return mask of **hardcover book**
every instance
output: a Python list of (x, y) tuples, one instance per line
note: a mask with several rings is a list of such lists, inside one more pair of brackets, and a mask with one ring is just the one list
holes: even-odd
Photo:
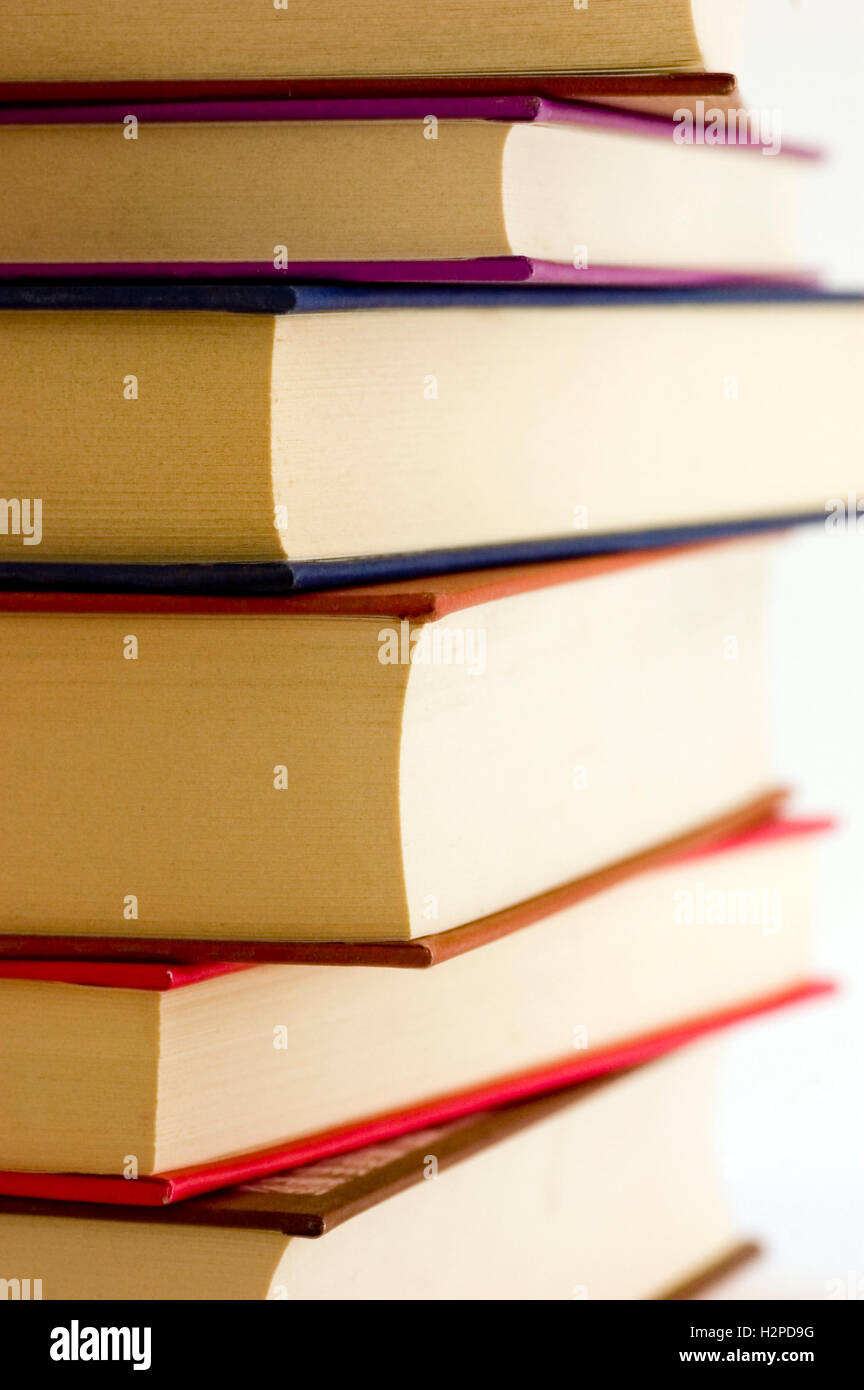
[[(651, 547), (808, 520), (826, 522), (826, 503), (864, 488), (858, 457), (857, 385), (864, 367), (861, 300), (786, 290), (704, 292), (330, 287), (277, 284), (145, 282), (94, 283), (0, 283), (0, 413), (4, 422), (3, 504), (0, 508), (0, 584), (15, 588), (149, 590), (259, 594), (433, 575), (446, 571)], [(44, 409), (45, 380), (63, 382)]]
[(0, 936), (293, 942), (389, 942), (427, 936), (487, 918), (673, 841), (764, 798), (772, 789), (762, 603), (778, 543), (750, 538), (693, 548), (526, 567), (274, 599), (182, 599), (124, 595), (0, 594), (0, 737), (9, 793)]
[(810, 273), (794, 232), (797, 196), (812, 158), (744, 137), (721, 148), (670, 120), (516, 95), (421, 98), (175, 103), (0, 109), (0, 172), (10, 212), (0, 229), (0, 275), (234, 275), (378, 281), (645, 283), (791, 279)]
[(705, 60), (730, 62), (737, 52), (740, 0), (727, 0), (721, 15), (711, 0), (603, 0), (601, 4), (564, 7), (550, 0), (446, 0), (430, 10), (417, 0), (294, 0), (261, 7), (255, 0), (210, 0), (205, 24), (195, 0), (174, 0), (170, 7), (145, 0), (126, 14), (106, 0), (47, 0), (36, 10), (18, 0), (7, 0), (0, 18), (0, 82), (25, 92), (36, 83), (152, 83), (297, 82), (303, 90), (311, 82), (340, 82), (355, 74), (383, 86), (396, 79), (430, 82), (456, 75), (472, 80), (536, 73), (552, 79), (608, 74), (647, 82), (670, 75), (701, 78)]

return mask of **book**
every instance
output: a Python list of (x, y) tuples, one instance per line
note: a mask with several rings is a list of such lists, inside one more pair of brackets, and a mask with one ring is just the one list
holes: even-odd
[[(757, 831), (767, 836), (782, 834), (789, 823), (781, 817), (789, 793), (779, 787), (673, 837), (519, 903), (463, 925), (410, 938), (385, 941), (294, 940), (197, 938), (189, 937), (63, 935), (56, 933), (33, 935), (0, 934), (0, 960), (7, 976), (20, 969), (29, 979), (38, 967), (50, 978), (61, 961), (65, 980), (90, 983), (91, 962), (96, 964), (98, 982), (107, 983), (108, 962), (118, 962), (117, 983), (124, 984), (126, 963), (135, 963), (134, 980), (140, 982), (152, 967), (152, 980), (159, 983), (178, 965), (194, 965), (200, 970), (221, 966), (228, 954), (236, 964), (309, 964), (379, 966), (424, 970), (578, 904), (645, 871), (690, 854), (723, 848)], [(815, 820), (809, 824), (813, 831), (829, 828), (831, 823)]]
[(162, 967), (152, 964), (0, 961), (0, 1002), (6, 1024), (0, 1042), (0, 1072), (7, 1122), (0, 1140), (0, 1191), (159, 1204), (320, 1156), (631, 1065), (742, 1018), (819, 992), (823, 986), (810, 978), (809, 956), (815, 839), (823, 824), (782, 823), (651, 871), (423, 971), (319, 965)]
[(0, 274), (10, 275), (237, 274), (327, 279), (446, 280), (654, 281), (683, 273), (710, 279), (798, 278), (807, 271), (794, 228), (801, 180), (813, 161), (806, 150), (778, 149), (744, 139), (724, 146), (683, 138), (676, 123), (630, 113), (519, 96), (467, 97), (413, 98), (155, 104), (0, 110), (0, 173), (13, 213), (0, 228)]
[[(162, 282), (0, 284), (0, 412), (4, 421), (3, 504), (0, 508), (0, 585), (22, 588), (131, 589), (252, 594), (394, 580), (455, 570), (669, 544), (803, 520), (826, 522), (826, 502), (861, 490), (855, 405), (862, 363), (860, 298), (784, 290), (668, 291), (405, 288)], [(45, 411), (44, 382), (63, 380)]]
[[(45, 1299), (537, 1299), (675, 1298), (745, 1253), (736, 1237), (714, 1147), (714, 1100), (719, 1045), (703, 1042), (621, 1075), (421, 1132), (166, 1208), (124, 1208), (0, 1197), (0, 1276), (11, 1288), (39, 1272), (38, 1297)], [(627, 1232), (627, 1260), (609, 1234), (623, 1226)]]
[(262, 6), (251, 0), (210, 0), (205, 24), (195, 0), (179, 0), (167, 8), (149, 1), (124, 18), (108, 0), (46, 0), (37, 13), (11, 0), (0, 15), (0, 80), (6, 83), (85, 82), (210, 81), (331, 78), (363, 73), (379, 82), (400, 76), (428, 79), (450, 74), (491, 75), (535, 71), (546, 74), (576, 72), (626, 74), (693, 73), (705, 64), (696, 33), (705, 38), (709, 59), (735, 37), (735, 17), (721, 19), (704, 0), (691, 8), (690, 0), (603, 0), (603, 4), (563, 7), (549, 0), (447, 0), (430, 12), (414, 0), (407, 4), (389, 0), (329, 0), (324, 4), (301, 0)]
[(276, 599), (160, 599), (156, 596), (0, 594), (2, 758), (15, 799), (6, 832), (0, 935), (388, 942), (441, 932), (510, 908), (732, 813), (772, 790), (762, 606), (778, 542), (750, 538), (698, 547), (502, 570)]

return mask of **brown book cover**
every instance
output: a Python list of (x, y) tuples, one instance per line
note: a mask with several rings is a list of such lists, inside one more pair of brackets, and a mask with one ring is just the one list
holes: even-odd
[(441, 1171), (614, 1082), (618, 1073), (498, 1110), (491, 1110), (413, 1132), (217, 1192), (171, 1204), (151, 1206), (69, 1201), (0, 1195), (0, 1213), (67, 1215), (119, 1220), (142, 1220), (184, 1225), (210, 1225), (273, 1230), (291, 1236), (318, 1238), (348, 1219), (423, 1180), (425, 1161), (432, 1148)]

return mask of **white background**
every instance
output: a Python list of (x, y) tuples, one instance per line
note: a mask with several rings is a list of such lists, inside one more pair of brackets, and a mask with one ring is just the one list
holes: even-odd
[[(721, 1144), (739, 1230), (765, 1240), (766, 1257), (715, 1289), (714, 1297), (822, 1299), (843, 1293), (864, 1300), (864, 918), (860, 880), (864, 872), (864, 650), (864, 526), (861, 536), (802, 532), (788, 541), (780, 559), (772, 607), (772, 662), (778, 775), (799, 789), (798, 807), (838, 813), (844, 827), (823, 853), (817, 944), (818, 968), (842, 980), (839, 1002), (808, 1006), (789, 1016), (751, 1026), (731, 1044), (721, 1104)], [(818, 175), (801, 217), (807, 260), (824, 268), (835, 286), (864, 287), (864, 0), (753, 0), (743, 56), (737, 66), (746, 105), (782, 111), (784, 141), (799, 138), (825, 145), (832, 157)], [(854, 446), (861, 459), (861, 495), (864, 499), (864, 439)]]

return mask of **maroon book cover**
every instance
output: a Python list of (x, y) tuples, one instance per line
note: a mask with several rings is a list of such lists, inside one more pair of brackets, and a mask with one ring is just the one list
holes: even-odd
[(720, 107), (737, 93), (735, 76), (724, 72), (691, 72), (646, 74), (554, 72), (393, 77), (381, 78), (357, 76), (254, 79), (85, 82), (0, 82), (0, 103), (19, 106), (131, 103), (172, 103), (180, 101), (352, 99), (410, 97), (435, 100), (442, 97), (538, 96), (556, 101), (598, 104), (642, 111), (647, 114), (670, 116), (675, 110), (692, 107), (698, 99), (709, 98)]

